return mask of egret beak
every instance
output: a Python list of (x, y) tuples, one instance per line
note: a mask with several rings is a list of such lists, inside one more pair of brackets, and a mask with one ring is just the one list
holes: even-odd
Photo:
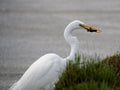
[(91, 26), (83, 24), (80, 24), (80, 26), (84, 28), (89, 32), (93, 32), (100, 33), (102, 31)]

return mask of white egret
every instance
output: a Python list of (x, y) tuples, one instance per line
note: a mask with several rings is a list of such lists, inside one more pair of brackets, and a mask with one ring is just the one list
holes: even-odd
[(71, 48), (71, 51), (69, 56), (65, 58), (61, 58), (61, 57), (57, 55), (52, 53), (48, 54), (45, 55), (40, 58), (32, 64), (20, 79), (21, 80), (19, 80), (14, 84), (13, 85), (10, 89), (11, 90), (40, 90), (45, 87), (47, 87), (46, 90), (50, 85), (54, 85), (56, 81), (57, 81), (60, 74), (65, 67), (66, 66), (66, 62), (69, 60), (74, 60), (75, 56), (79, 54), (79, 42), (77, 38), (71, 34), (73, 30), (78, 29), (82, 28), (81, 27), (86, 29), (87, 31), (92, 32), (99, 32), (101, 31), (97, 29), (92, 27), (85, 24), (82, 21), (76, 20), (72, 22), (66, 27), (66, 28), (64, 32), (64, 37), (66, 41), (67, 41)]

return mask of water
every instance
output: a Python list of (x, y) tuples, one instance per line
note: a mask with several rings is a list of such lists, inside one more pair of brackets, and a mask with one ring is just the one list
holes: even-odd
[(68, 23), (74, 20), (78, 19), (84, 22), (93, 26), (101, 29), (102, 33), (98, 34), (92, 33), (88, 33), (83, 30), (76, 30), (73, 34), (77, 36), (80, 41), (81, 53), (85, 53), (90, 55), (94, 55), (96, 53), (102, 57), (104, 57), (108, 55), (111, 55), (116, 52), (120, 50), (120, 15), (120, 1), (118, 0), (99, 0), (101, 1), (95, 0), (70, 0), (72, 1), (66, 0), (0, 0), (0, 90), (6, 90), (16, 81), (17, 81), (24, 72), (28, 67), (30, 65), (37, 59), (41, 56), (47, 53), (51, 52), (56, 53), (62, 57), (66, 57), (69, 53), (70, 50), (68, 45), (65, 41), (63, 35), (64, 29)]

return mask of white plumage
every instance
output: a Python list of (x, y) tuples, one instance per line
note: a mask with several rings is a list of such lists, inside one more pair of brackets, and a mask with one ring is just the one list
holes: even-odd
[(65, 67), (66, 66), (66, 62), (69, 60), (74, 60), (75, 56), (78, 55), (79, 55), (79, 42), (77, 38), (71, 35), (71, 32), (76, 29), (80, 29), (82, 27), (86, 29), (88, 30), (86, 31), (94, 32), (98, 32), (100, 31), (96, 29), (91, 27), (92, 26), (85, 25), (83, 22), (76, 20), (72, 22), (66, 27), (64, 34), (65, 40), (67, 41), (71, 48), (71, 51), (69, 56), (65, 58), (61, 58), (61, 57), (57, 55), (52, 53), (48, 54), (47, 54), (43, 56), (32, 64), (20, 79), (21, 80), (19, 80), (14, 84), (13, 85), (10, 89), (11, 90), (40, 90), (44, 88), (45, 89), (51, 88), (50, 87), (50, 86), (54, 87), (55, 82), (57, 81), (59, 76)]

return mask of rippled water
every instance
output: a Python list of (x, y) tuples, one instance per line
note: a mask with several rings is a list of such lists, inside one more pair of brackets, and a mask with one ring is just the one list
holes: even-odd
[(23, 73), (28, 67), (32, 63), (41, 56), (47, 53), (51, 52), (56, 53), (62, 57), (66, 57), (69, 53), (70, 50), (68, 45), (65, 41), (63, 35), (64, 29), (68, 23), (76, 19), (78, 19), (84, 21), (84, 22), (93, 26), (101, 29), (102, 33), (98, 34), (92, 33), (88, 33), (83, 30), (76, 30), (76, 31), (72, 33), (77, 36), (80, 41), (81, 53), (85, 53), (90, 55), (94, 55), (96, 53), (102, 57), (104, 57), (108, 55), (110, 55), (120, 50), (120, 1), (118, 0), (99, 0), (101, 1), (95, 0), (70, 0), (72, 1), (66, 0), (0, 0), (0, 90), (5, 90), (16, 81), (18, 80)]

